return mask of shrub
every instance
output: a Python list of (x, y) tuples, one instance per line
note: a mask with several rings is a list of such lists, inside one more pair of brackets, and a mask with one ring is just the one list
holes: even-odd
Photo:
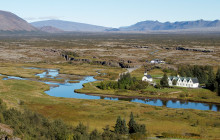
[(180, 96), (182, 98), (186, 97), (185, 96), (185, 94), (184, 93), (180, 93), (179, 97)]

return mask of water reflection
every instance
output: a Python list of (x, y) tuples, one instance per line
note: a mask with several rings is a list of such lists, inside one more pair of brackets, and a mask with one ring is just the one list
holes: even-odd
[(59, 75), (59, 71), (55, 69), (47, 69), (46, 71), (40, 74), (35, 74), (41, 78), (54, 78), (58, 76)]

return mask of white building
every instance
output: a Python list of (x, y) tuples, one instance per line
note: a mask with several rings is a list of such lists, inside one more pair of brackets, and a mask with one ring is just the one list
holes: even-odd
[(155, 60), (151, 60), (150, 63), (153, 64), (165, 64), (165, 61), (164, 61), (157, 59), (153, 59)]
[[(198, 88), (199, 86), (199, 82), (197, 78), (186, 77), (182, 77), (176, 76), (178, 77), (174, 76), (169, 76), (168, 78), (168, 82), (169, 86), (174, 86), (185, 87), (194, 88)], [(176, 85), (173, 85), (174, 81), (176, 82)]]
[(152, 75), (148, 75), (147, 72), (145, 72), (143, 78), (142, 76), (142, 81), (152, 82), (153, 80), (151, 76)]

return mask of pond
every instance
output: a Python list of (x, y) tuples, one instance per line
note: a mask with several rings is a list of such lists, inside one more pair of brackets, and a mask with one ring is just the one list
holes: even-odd
[[(154, 106), (165, 106), (169, 108), (177, 108), (192, 109), (205, 110), (220, 111), (220, 106), (219, 104), (207, 103), (193, 102), (189, 101), (175, 100), (171, 100), (153, 99), (145, 98), (147, 99), (129, 98), (119, 98), (99, 96), (89, 95), (81, 93), (76, 93), (75, 90), (83, 88), (83, 84), (86, 83), (97, 81), (93, 76), (86, 76), (85, 78), (79, 81), (79, 83), (69, 83), (69, 81), (74, 81), (72, 80), (67, 80), (66, 79), (64, 83), (48, 82), (43, 82), (50, 85), (56, 85), (50, 87), (50, 90), (44, 92), (47, 94), (51, 96), (60, 97), (70, 98), (85, 99), (95, 99), (114, 100), (121, 100), (146, 104)], [(40, 74), (36, 74), (36, 76), (38, 76), (41, 78), (51, 78), (56, 79), (59, 74), (59, 70), (55, 69), (43, 69), (46, 71)], [(2, 79), (5, 80), (12, 79), (23, 80), (28, 80), (30, 79), (12, 76), (8, 76)]]

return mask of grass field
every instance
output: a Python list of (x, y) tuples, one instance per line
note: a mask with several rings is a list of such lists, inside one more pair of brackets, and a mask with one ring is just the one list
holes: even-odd
[[(220, 113), (212, 111), (204, 111), (185, 109), (172, 109), (164, 107), (158, 107), (124, 101), (93, 100), (73, 99), (52, 97), (44, 93), (44, 91), (49, 89), (49, 86), (43, 83), (35, 81), (4, 80), (0, 80), (0, 98), (6, 102), (9, 107), (14, 107), (21, 110), (28, 108), (52, 119), (57, 118), (63, 119), (66, 122), (73, 125), (77, 125), (79, 122), (83, 122), (85, 125), (89, 126), (89, 130), (96, 128), (100, 131), (108, 124), (112, 130), (118, 116), (120, 116), (128, 121), (129, 119), (130, 112), (134, 113), (137, 122), (146, 124), (148, 137), (160, 136), (162, 133), (166, 133), (174, 137), (183, 138), (189, 138), (190, 136), (185, 135), (198, 135), (192, 138), (216, 139), (220, 138)], [(73, 74), (75, 73), (70, 69), (78, 69), (73, 65), (64, 66), (60, 65), (52, 65), (46, 66), (42, 65), (33, 65), (38, 67), (63, 68), (70, 70), (65, 72)], [(32, 77), (31, 75), (41, 71), (19, 69), (19, 75), (24, 76), (28, 74), (27, 76)], [(103, 67), (98, 67), (98, 69), (106, 69), (114, 73), (114, 69)], [(13, 67), (28, 66), (34, 66), (29, 64), (24, 65), (22, 64), (18, 64)], [(94, 85), (88, 89), (97, 90), (93, 83), (85, 85)], [(85, 67), (80, 69), (80, 71), (86, 71), (90, 69)], [(89, 70), (96, 72), (97, 67), (93, 69)], [(5, 70), (5, 74), (7, 74), (7, 70)], [(25, 103), (21, 105), (21, 101)], [(87, 86), (83, 89), (86, 90)], [(11, 70), (11, 67), (7, 68)]]

